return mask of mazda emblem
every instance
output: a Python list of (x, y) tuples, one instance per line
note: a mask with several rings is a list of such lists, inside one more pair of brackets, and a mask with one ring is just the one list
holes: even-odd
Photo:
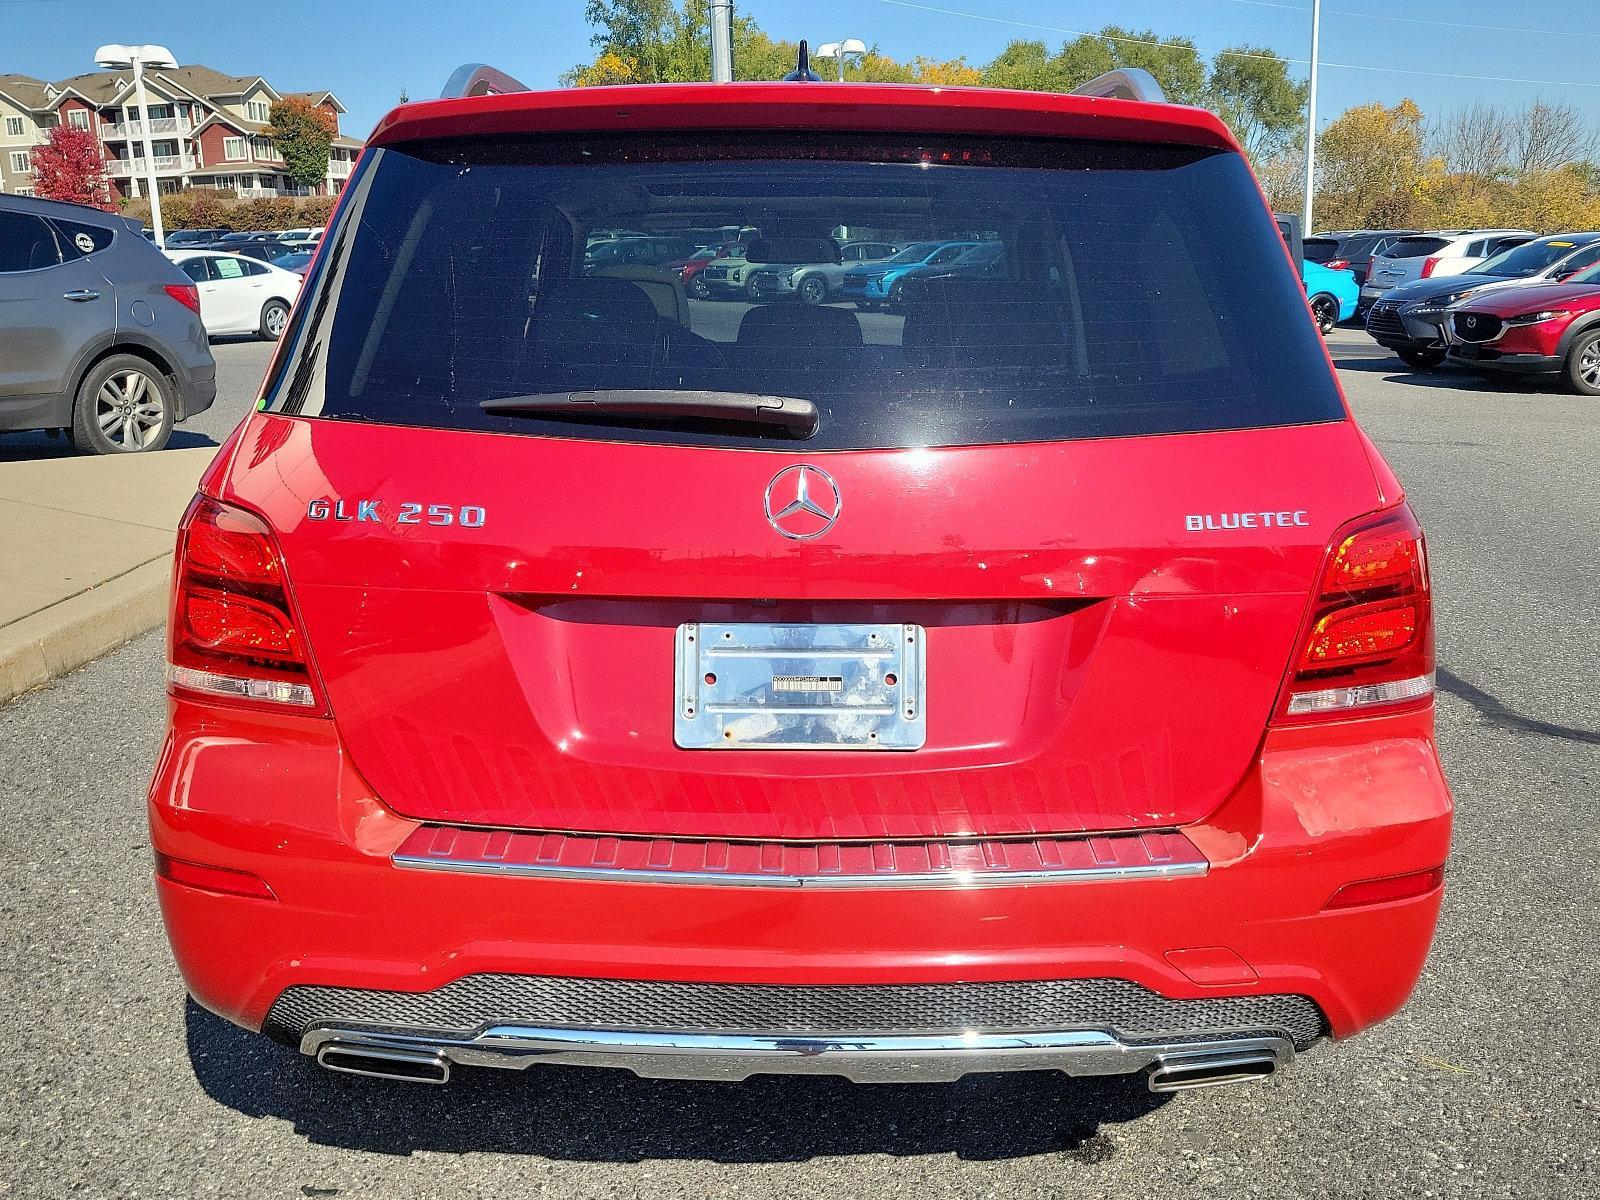
[(1478, 321), (1476, 316), (1469, 315), (1465, 319), (1465, 324), (1467, 328), (1476, 328)]
[(767, 486), (764, 499), (764, 510), (768, 521), (782, 536), (795, 540), (809, 540), (820, 536), (833, 527), (841, 512), (842, 498), (837, 484), (827, 472), (810, 465), (800, 464), (781, 470)]

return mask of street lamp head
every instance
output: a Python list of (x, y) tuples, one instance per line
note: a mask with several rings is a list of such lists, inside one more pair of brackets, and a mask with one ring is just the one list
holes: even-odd
[(813, 52), (813, 56), (819, 58), (833, 59), (847, 54), (867, 54), (867, 47), (863, 41), (853, 38), (838, 42), (832, 42), (821, 45)]
[(136, 62), (147, 68), (164, 69), (176, 67), (177, 63), (170, 50), (163, 46), (155, 45), (132, 46), (120, 44), (106, 44), (97, 49), (94, 56), (97, 65), (104, 68), (119, 69), (131, 67)]

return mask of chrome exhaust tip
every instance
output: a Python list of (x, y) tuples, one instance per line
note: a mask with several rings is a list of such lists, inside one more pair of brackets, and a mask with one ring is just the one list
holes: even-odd
[(441, 1051), (410, 1050), (334, 1041), (319, 1046), (316, 1055), (318, 1064), (332, 1071), (378, 1078), (439, 1085), (447, 1083), (450, 1076), (450, 1062)]
[(1167, 1093), (1245, 1082), (1270, 1076), (1277, 1071), (1279, 1064), (1277, 1056), (1268, 1050), (1230, 1053), (1210, 1053), (1164, 1057), (1149, 1068), (1147, 1078), (1150, 1092)]

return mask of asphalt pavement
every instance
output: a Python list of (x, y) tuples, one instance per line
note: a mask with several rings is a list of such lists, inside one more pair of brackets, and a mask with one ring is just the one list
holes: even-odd
[[(1535, 388), (1492, 389), (1460, 374), (1412, 375), (1354, 331), (1330, 339), (1354, 407), (1403, 480), (1430, 536), (1439, 628), (1441, 753), (1458, 801), (1457, 839), (1437, 944), (1416, 997), (1399, 1017), (1345, 1044), (1321, 1047), (1268, 1083), (1156, 1098), (1138, 1080), (1076, 1081), (1050, 1074), (972, 1078), (951, 1086), (855, 1086), (840, 1081), (768, 1078), (735, 1085), (645, 1081), (620, 1073), (549, 1067), (520, 1074), (462, 1071), (446, 1090), (336, 1076), (188, 1005), (166, 950), (153, 897), (142, 799), (163, 722), (160, 634), (152, 634), (0, 710), (0, 985), (8, 1068), (0, 1082), (0, 1192), (7, 1196), (252, 1197), (863, 1195), (1038, 1197), (1593, 1197), (1600, 1194), (1600, 1106), (1592, 1040), (1600, 982), (1600, 874), (1593, 867), (1600, 771), (1600, 490), (1594, 486), (1600, 403)], [(217, 347), (229, 393), (186, 433), (218, 441), (248, 408), (267, 348), (247, 343)]]

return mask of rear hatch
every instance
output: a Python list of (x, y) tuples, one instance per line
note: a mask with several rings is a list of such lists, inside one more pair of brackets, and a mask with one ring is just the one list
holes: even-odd
[[(740, 838), (914, 838), (1168, 827), (1201, 818), (1237, 786), (1255, 758), (1333, 529), (1381, 499), (1269, 214), (1237, 153), (1165, 145), (766, 134), (458, 140), (392, 145), (367, 154), (259, 414), (245, 431), (225, 497), (257, 509), (278, 531), (309, 646), (351, 759), (387, 805), (410, 817), (517, 828)], [(999, 242), (1000, 275), (922, 280), (893, 314), (834, 304), (687, 299), (674, 272), (584, 268), (589, 232), (620, 227), (698, 236), (730, 225), (760, 231), (753, 244), (798, 239)]]
[(1382, 254), (1372, 259), (1367, 278), (1367, 287), (1383, 291), (1421, 278), (1424, 265), (1429, 257), (1436, 255), (1450, 244), (1450, 239), (1436, 236), (1417, 235), (1402, 238), (1395, 242)]

